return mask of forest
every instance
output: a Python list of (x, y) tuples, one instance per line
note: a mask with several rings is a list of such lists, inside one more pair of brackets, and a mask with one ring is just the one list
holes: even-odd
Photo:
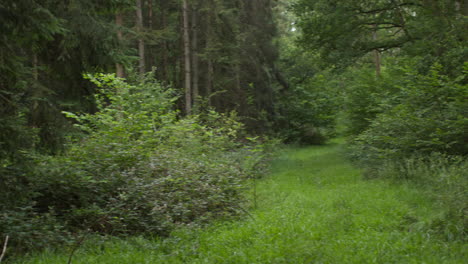
[[(150, 260), (81, 260), (86, 263), (461, 263), (467, 252), (468, 224), (468, 31), (468, 0), (20, 0), (0, 2), (0, 263), (70, 263), (80, 261), (79, 252), (93, 254), (121, 243), (135, 251), (151, 248), (165, 253)], [(325, 248), (315, 255), (297, 255), (301, 247), (279, 248), (268, 256), (266, 248), (251, 253), (253, 258), (232, 258), (228, 247), (223, 258), (202, 251), (202, 238), (222, 244), (220, 237), (207, 237), (203, 232), (223, 223), (261, 222), (261, 212), (289, 190), (282, 185), (295, 181), (283, 175), (311, 175), (303, 181), (325, 182), (338, 175), (314, 176), (321, 171), (346, 166), (347, 174), (358, 173), (363, 195), (375, 184), (386, 185), (362, 199), (374, 206), (393, 190), (408, 191), (408, 211), (382, 220), (381, 229), (394, 220), (396, 225), (387, 228), (402, 234), (402, 241), (419, 241), (391, 257), (411, 255), (411, 249), (427, 247), (428, 259), (386, 259), (379, 255), (371, 260), (372, 250), (356, 245), (363, 253), (362, 259), (336, 259), (332, 249)], [(343, 197), (331, 206), (340, 227), (349, 211)], [(395, 207), (375, 210), (393, 214), (406, 206), (396, 203)], [(337, 154), (331, 167), (324, 156), (328, 150)], [(452, 254), (429, 256), (441, 248), (449, 248)], [(286, 189), (273, 190), (265, 184), (272, 181)], [(342, 230), (358, 230), (357, 223)], [(291, 207), (302, 204), (303, 200), (293, 200)]]

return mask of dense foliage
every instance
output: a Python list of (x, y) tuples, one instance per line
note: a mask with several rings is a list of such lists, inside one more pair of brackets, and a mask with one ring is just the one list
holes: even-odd
[[(396, 157), (402, 158), (415, 153), (426, 154), (433, 152), (438, 152), (453, 155), (468, 155), (468, 147), (465, 143), (468, 121), (465, 114), (468, 105), (465, 99), (468, 95), (468, 86), (464, 83), (464, 74), (455, 80), (440, 74), (440, 66), (435, 65), (427, 75), (418, 74), (411, 69), (400, 69), (393, 72), (389, 70), (389, 76), (377, 81), (373, 96), (368, 96), (375, 101), (368, 104), (368, 108), (374, 115), (371, 121), (367, 120), (368, 124), (357, 137), (355, 143), (366, 149), (361, 151), (375, 159), (381, 157), (386, 159)], [(362, 104), (362, 100), (351, 102), (348, 106), (352, 109), (361, 108), (357, 104)], [(369, 118), (369, 115), (361, 115), (361, 119)], [(398, 79), (395, 75), (403, 76)], [(355, 123), (360, 123), (357, 119)]]
[(378, 80), (368, 76), (359, 80), (359, 85), (352, 85), (347, 98), (346, 106), (349, 111), (349, 132), (352, 136), (350, 155), (365, 168), (367, 177), (384, 177), (399, 180), (408, 180), (422, 186), (432, 193), (441, 206), (443, 218), (438, 225), (452, 237), (465, 238), (467, 227), (466, 216), (466, 205), (467, 197), (465, 191), (468, 186), (466, 174), (466, 165), (468, 120), (466, 116), (468, 88), (463, 73), (457, 79), (441, 74), (441, 65), (434, 65), (427, 74), (420, 74), (410, 67), (398, 67), (384, 71)]
[[(19, 159), (20, 151), (34, 149), (46, 153), (57, 153), (62, 151), (66, 135), (74, 132), (60, 111), (78, 111), (93, 112), (97, 109), (93, 100), (94, 86), (82, 79), (82, 72), (117, 72), (120, 78), (129, 75), (136, 69), (142, 74), (156, 68), (154, 75), (160, 80), (178, 90), (185, 91), (189, 101), (184, 101), (181, 96), (176, 104), (179, 109), (185, 109), (187, 104), (199, 109), (198, 102), (205, 101), (219, 112), (237, 111), (252, 131), (265, 131), (263, 125), (273, 120), (275, 99), (275, 62), (278, 51), (271, 41), (276, 32), (272, 17), (273, 0), (243, 1), (189, 1), (187, 11), (181, 5), (181, 1), (153, 0), (115, 0), (97, 1), (89, 0), (51, 1), (23, 0), (16, 2), (8, 1), (0, 3), (0, 28), (2, 35), (0, 42), (0, 127), (0, 150), (3, 162)], [(188, 31), (189, 43), (184, 43), (184, 29)], [(184, 44), (188, 44), (190, 54), (184, 54)], [(188, 29), (182, 22), (187, 19)]]
[(367, 178), (381, 177), (410, 182), (428, 191), (439, 206), (439, 216), (433, 220), (432, 228), (438, 230), (449, 238), (466, 238), (468, 227), (466, 206), (468, 199), (465, 191), (467, 187), (466, 167), (468, 119), (466, 119), (468, 106), (466, 99), (468, 95), (466, 64), (467, 53), (465, 28), (467, 24), (466, 15), (468, 10), (465, 1), (320, 1), (299, 1), (292, 7), (298, 17), (297, 24), (301, 31), (298, 41), (299, 45), (309, 51), (319, 63), (315, 64), (332, 73), (323, 87), (335, 87), (335, 94), (339, 94), (335, 110), (339, 129), (350, 141), (349, 155), (364, 169)]
[(349, 0), (300, 0), (293, 6), (298, 18), (298, 24), (303, 32), (300, 41), (303, 46), (316, 50), (322, 59), (337, 66), (352, 65), (360, 58), (373, 51), (388, 52), (390, 56), (405, 54), (411, 56), (423, 56), (427, 67), (438, 61), (448, 69), (455, 71), (460, 70), (460, 65), (464, 62), (467, 52), (464, 46), (467, 39), (465, 32), (466, 24), (465, 16), (468, 15), (468, 6), (465, 1), (442, 0), (418, 0), (414, 1), (396, 0), (379, 0), (375, 1), (361, 0), (357, 1)]
[(278, 22), (278, 27), (281, 33), (281, 37), (275, 40), (278, 44), (280, 53), (278, 64), (281, 73), (278, 77), (282, 80), (283, 86), (278, 92), (277, 114), (274, 124), (274, 131), (288, 143), (297, 143), (302, 145), (315, 144), (324, 144), (326, 140), (335, 135), (335, 120), (339, 101), (336, 84), (329, 80), (335, 77), (328, 71), (322, 70), (315, 51), (309, 51), (297, 46), (295, 42), (299, 35), (294, 22), (294, 17), (288, 9), (288, 6), (282, 6), (277, 18)]
[(348, 138), (348, 156), (361, 166), (367, 178), (384, 178), (415, 185), (430, 194), (440, 213), (425, 226), (448, 239), (466, 239), (468, 227), (466, 160), (468, 149), (467, 23), (468, 7), (466, 1), (450, 0), (283, 0), (82, 0), (56, 1), (22, 0), (0, 2), (0, 239), (9, 234), (15, 251), (73, 242), (91, 233), (118, 235), (135, 234), (168, 235), (177, 225), (198, 225), (213, 219), (239, 215), (244, 209), (243, 191), (249, 178), (254, 178), (263, 169), (266, 146), (255, 135), (273, 135), (287, 143), (319, 144), (336, 135)]
[(27, 167), (11, 169), (3, 167), (1, 177), (1, 197), (0, 234), (8, 234), (11, 238), (10, 244), (15, 251), (41, 247), (62, 242), (71, 242), (84, 231), (105, 234), (139, 234), (166, 235), (177, 225), (203, 223), (211, 219), (239, 215), (244, 209), (242, 191), (248, 178), (255, 177), (261, 171), (262, 146), (253, 142), (249, 144), (239, 144), (244, 129), (233, 114), (219, 114), (213, 111), (183, 119), (178, 119), (173, 105), (176, 100), (173, 90), (165, 88), (153, 80), (145, 78), (133, 86), (112, 75), (101, 75), (86, 77), (96, 84), (100, 92), (97, 96), (98, 113), (92, 114), (65, 113), (77, 121), (77, 126), (86, 131), (88, 135), (77, 138), (65, 155), (53, 156), (31, 156)]
[[(76, 240), (86, 230), (110, 234), (144, 233), (166, 235), (174, 225), (192, 223), (237, 214), (241, 211), (241, 191), (247, 178), (254, 176), (258, 166), (262, 166), (262, 146), (254, 138), (246, 139), (247, 134), (274, 133), (288, 126), (288, 141), (298, 139), (297, 130), (316, 131), (317, 111), (303, 116), (302, 108), (310, 106), (302, 97), (314, 98), (313, 94), (300, 88), (289, 91), (287, 97), (300, 103), (300, 109), (288, 108), (285, 101), (278, 100), (278, 91), (289, 88), (275, 65), (279, 50), (273, 38), (277, 32), (274, 16), (276, 3), (270, 0), (204, 1), (117, 0), (95, 1), (88, 0), (54, 1), (24, 0), (0, 2), (0, 106), (0, 180), (1, 194), (0, 237), (11, 236), (10, 246), (16, 251)], [(116, 73), (117, 77), (128, 77), (129, 83), (107, 74), (94, 76), (95, 72)], [(301, 115), (308, 119), (308, 129), (301, 125)], [(323, 142), (321, 134), (318, 140), (305, 140), (310, 143)], [(293, 119), (294, 126), (285, 124)], [(92, 74), (83, 78), (84, 71)]]

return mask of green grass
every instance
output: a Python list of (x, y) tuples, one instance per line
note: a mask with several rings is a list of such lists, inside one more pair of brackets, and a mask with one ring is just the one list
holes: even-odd
[[(340, 144), (326, 146), (297, 149), (286, 149), (273, 163), (272, 174), (258, 182), (257, 191), (258, 209), (250, 211), (253, 217), (240, 221), (218, 223), (204, 229), (182, 229), (173, 233), (171, 238), (150, 240), (141, 238), (114, 239), (105, 242), (90, 239), (74, 254), (73, 263), (202, 263), (345, 263), (468, 263), (468, 246), (462, 242), (445, 240), (429, 229), (427, 223), (435, 212), (430, 201), (424, 192), (407, 185), (398, 185), (380, 180), (362, 180), (360, 172), (339, 155)], [(59, 252), (46, 251), (16, 263), (67, 263), (69, 253), (65, 251)]]

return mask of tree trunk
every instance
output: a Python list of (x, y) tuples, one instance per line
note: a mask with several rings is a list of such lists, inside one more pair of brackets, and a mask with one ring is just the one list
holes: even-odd
[(153, 27), (153, 0), (148, 0), (148, 28), (151, 30)]
[(240, 62), (236, 62), (235, 67), (235, 73), (236, 87), (237, 93), (239, 96), (242, 92), (241, 83), (241, 75)]
[[(123, 25), (123, 17), (121, 13), (117, 13), (115, 19), (116, 24), (118, 28), (117, 31), (117, 36), (119, 43), (121, 43), (123, 39), (123, 35), (121, 29), (121, 28)], [(116, 73), (117, 77), (124, 78), (125, 76), (123, 65), (119, 63), (116, 63)]]
[(212, 103), (211, 96), (211, 95), (213, 91), (213, 85), (214, 71), (212, 59), (208, 58), (207, 67), (207, 71), (206, 88), (206, 95), (208, 99), (208, 103), (211, 107), (211, 101)]
[(33, 57), (33, 77), (35, 81), (38, 81), (39, 74), (38, 73), (38, 59), (37, 54), (34, 54)]
[[(156, 66), (155, 59), (157, 56), (155, 53), (155, 51), (154, 46), (150, 45), (147, 49), (146, 51), (148, 59), (149, 64), (148, 67), (150, 70), (154, 67), (152, 66)], [(153, 0), (149, 0), (147, 1), (148, 7), (148, 28), (151, 33), (153, 29)]]
[[(170, 78), (169, 74), (170, 72), (168, 68), (169, 68), (169, 59), (168, 52), (169, 54), (168, 42), (165, 38), (162, 43), (163, 47), (162, 48), (162, 76), (162, 80), (169, 80)], [(166, 1), (161, 1), (160, 3), (161, 17), (160, 16), (161, 22), (161, 26), (164, 31), (166, 29), (168, 25), (167, 21), (166, 14), (168, 8), (166, 8)]]
[(137, 17), (136, 23), (138, 32), (140, 36), (139, 37), (138, 41), (139, 61), (139, 73), (144, 75), (145, 71), (145, 48), (143, 36), (141, 35), (143, 31), (143, 26), (142, 5), (142, 1), (140, 0), (136, 0), (136, 8), (137, 6), (136, 15), (136, 19)]
[(192, 88), (193, 92), (194, 106), (195, 104), (196, 106), (199, 95), (199, 60), (197, 52), (198, 52), (198, 33), (197, 16), (198, 16), (196, 8), (195, 7), (192, 11), (192, 56), (193, 62), (192, 60), (193, 70), (193, 86)]
[[(208, 105), (211, 106), (212, 104), (211, 94), (213, 93), (214, 73), (213, 61), (210, 53), (208, 53), (206, 58), (207, 62), (206, 66), (207, 66), (206, 72), (207, 72), (206, 78), (205, 91), (205, 97), (206, 95)], [(207, 19), (205, 32), (206, 32), (205, 39), (206, 37), (205, 46), (205, 54), (208, 50), (208, 52), (212, 52), (211, 50), (213, 43), (213, 25), (214, 21), (212, 11), (211, 9), (208, 9), (207, 14)], [(216, 4), (210, 1), (209, 4), (213, 5)]]
[(189, 11), (188, 4), (187, 0), (183, 0), (183, 26), (184, 48), (184, 54), (185, 76), (185, 106), (186, 114), (189, 115), (192, 109), (192, 95), (191, 82), (192, 84), (191, 77), (191, 53), (190, 46), (189, 23)]
[[(32, 91), (32, 104), (30, 109), (31, 113), (29, 122), (30, 126), (36, 128), (40, 128), (42, 124), (41, 120), (44, 114), (41, 110), (41, 105), (43, 105), (43, 100), (42, 100), (45, 96), (43, 88), (39, 84), (39, 70), (38, 72), (39, 62), (37, 54), (34, 50), (34, 54), (32, 56), (32, 65), (33, 69), (32, 70), (33, 78), (35, 82), (34, 85), (31, 85)], [(33, 143), (33, 147), (35, 147), (35, 143)]]

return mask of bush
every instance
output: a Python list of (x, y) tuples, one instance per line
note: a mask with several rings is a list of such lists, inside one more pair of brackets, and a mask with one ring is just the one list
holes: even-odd
[(422, 75), (409, 71), (404, 77), (404, 86), (399, 86), (399, 93), (394, 95), (393, 103), (381, 103), (383, 111), (370, 121), (369, 127), (354, 139), (353, 155), (366, 162), (376, 162), (393, 158), (403, 158), (416, 153), (421, 154), (425, 153), (438, 152), (454, 155), (468, 155), (468, 146), (466, 142), (466, 132), (468, 128), (468, 120), (465, 116), (465, 112), (468, 107), (466, 100), (468, 93), (468, 85), (464, 85), (439, 74), (440, 67), (436, 65), (431, 71), (429, 75)]
[(63, 228), (64, 223), (59, 222), (55, 217), (52, 208), (46, 212), (38, 212), (35, 207), (36, 204), (35, 199), (40, 195), (32, 179), (30, 179), (29, 169), (23, 163), (21, 167), (0, 167), (0, 240), (3, 241), (7, 234), (10, 237), (8, 250), (9, 254), (14, 254), (19, 252), (26, 248), (37, 248), (44, 247), (50, 244), (61, 244), (70, 242), (71, 236), (69, 232)]
[[(242, 212), (243, 194), (246, 180), (260, 172), (263, 157), (262, 146), (253, 139), (248, 143), (240, 144), (243, 126), (238, 122), (235, 114), (221, 114), (211, 111), (179, 120), (173, 104), (176, 99), (172, 90), (163, 87), (153, 80), (146, 78), (133, 86), (111, 75), (101, 75), (86, 76), (103, 91), (96, 97), (99, 109), (98, 113), (81, 115), (67, 113), (87, 135), (75, 140), (63, 156), (32, 156), (30, 166), (23, 167), (14, 174), (2, 173), (1, 178), (9, 181), (4, 187), (7, 191), (0, 195), (3, 215), (0, 219), (0, 237), (9, 234), (12, 239), (11, 246), (18, 250), (31, 249), (69, 241), (83, 232), (117, 235), (124, 234), (136, 234), (167, 235), (177, 225), (202, 224), (213, 219), (236, 216)], [(16, 200), (12, 205), (6, 202)]]
[[(411, 181), (426, 188), (439, 206), (440, 215), (434, 220), (431, 228), (444, 234), (449, 238), (455, 238), (464, 239), (467, 233), (467, 203), (466, 188), (468, 187), (466, 179), (468, 146), (466, 142), (466, 131), (468, 131), (468, 121), (466, 117), (468, 86), (463, 81), (465, 77), (451, 78), (440, 74), (441, 65), (434, 65), (428, 74), (419, 74), (411, 67), (391, 69), (387, 74), (394, 78), (383, 77), (387, 82), (387, 88), (375, 95), (368, 94), (374, 101), (375, 116), (367, 119), (368, 124), (357, 130), (349, 150), (350, 156), (365, 168), (365, 176), (369, 178), (380, 177)], [(381, 95), (387, 93), (388, 97), (384, 99)]]

